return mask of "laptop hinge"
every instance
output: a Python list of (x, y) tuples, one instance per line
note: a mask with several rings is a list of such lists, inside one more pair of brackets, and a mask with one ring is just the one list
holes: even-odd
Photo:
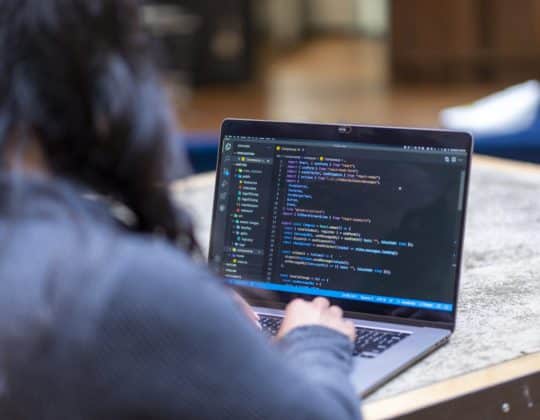
[(344, 316), (355, 319), (363, 319), (371, 321), (390, 323), (405, 325), (411, 325), (417, 327), (425, 327), (443, 329), (454, 331), (455, 325), (449, 322), (430, 321), (424, 320), (387, 316), (375, 315), (363, 313), (345, 312)]
[[(378, 322), (391, 323), (403, 325), (409, 325), (417, 327), (425, 327), (443, 329), (448, 330), (453, 332), (455, 327), (455, 323), (430, 321), (407, 318), (403, 318), (377, 315), (362, 313), (352, 312), (344, 311), (344, 316), (348, 318), (365, 320)], [(276, 303), (249, 301), (252, 306), (257, 307), (261, 309), (265, 308), (271, 312), (274, 310), (282, 311), (285, 305), (281, 303)]]

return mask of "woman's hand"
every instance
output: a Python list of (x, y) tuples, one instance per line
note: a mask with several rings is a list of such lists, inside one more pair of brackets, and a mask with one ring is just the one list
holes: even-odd
[(310, 325), (317, 325), (332, 329), (345, 335), (353, 342), (356, 334), (354, 325), (352, 321), (343, 319), (343, 310), (337, 306), (331, 306), (328, 300), (322, 297), (318, 297), (310, 302), (300, 299), (296, 299), (289, 303), (287, 307), (284, 319), (280, 329), (277, 335), (278, 339), (282, 337), (295, 328)]

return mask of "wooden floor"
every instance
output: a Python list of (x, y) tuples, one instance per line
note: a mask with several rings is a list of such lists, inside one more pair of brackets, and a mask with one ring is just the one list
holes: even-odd
[(199, 88), (181, 100), (177, 100), (179, 119), (185, 130), (216, 130), (224, 117), (254, 118), (371, 124), (438, 127), (438, 113), (443, 107), (467, 103), (503, 87), (491, 84), (394, 86), (390, 82), (387, 45), (385, 41), (364, 39), (359, 37), (324, 37), (311, 40), (292, 51), (279, 54), (269, 52), (262, 54), (257, 80), (247, 84), (232, 86), (218, 86)]

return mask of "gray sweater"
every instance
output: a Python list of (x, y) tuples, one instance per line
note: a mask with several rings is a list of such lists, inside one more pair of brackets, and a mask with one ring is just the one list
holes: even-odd
[[(355, 419), (360, 417), (358, 400), (348, 378), (352, 363), (351, 344), (344, 335), (321, 327), (297, 328), (276, 344), (271, 344), (247, 319), (230, 296), (230, 291), (203, 268), (192, 262), (188, 256), (159, 239), (132, 233), (116, 225), (104, 210), (83, 200), (75, 189), (65, 185), (35, 183), (17, 198), (17, 212), (10, 215), (5, 207), (0, 214), (0, 418), (19, 419), (292, 419)], [(2, 197), (7, 192), (3, 184)]]

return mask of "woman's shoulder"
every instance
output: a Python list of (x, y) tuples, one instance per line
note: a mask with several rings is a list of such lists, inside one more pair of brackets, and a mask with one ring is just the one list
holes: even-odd
[(201, 280), (216, 283), (215, 278), (203, 263), (195, 260), (184, 250), (175, 246), (162, 238), (158, 238), (147, 235), (125, 234), (121, 240), (122, 244), (117, 254), (120, 265), (119, 278), (132, 284), (134, 279), (138, 279), (142, 283), (150, 286), (158, 281), (162, 284), (171, 282), (175, 285), (189, 288), (199, 285)]
[(162, 238), (149, 235), (134, 234), (129, 232), (121, 234), (117, 244), (109, 255), (113, 254), (115, 259), (112, 276), (115, 284), (114, 291), (116, 300), (137, 301), (145, 305), (174, 302), (173, 306), (182, 306), (189, 308), (215, 300), (223, 301), (223, 297), (228, 296), (224, 286), (202, 261), (195, 261), (191, 255)]
[(203, 264), (195, 262), (188, 253), (175, 246), (163, 238), (147, 234), (139, 234), (114, 225), (97, 222), (93, 219), (69, 220), (53, 217), (35, 217), (0, 229), (12, 239), (0, 252), (0, 277), (6, 280), (3, 285), (8, 290), (16, 287), (28, 291), (18, 295), (19, 305), (36, 314), (46, 307), (56, 314), (58, 319), (85, 322), (100, 316), (109, 308), (111, 301), (131, 302), (135, 304), (158, 305), (159, 299), (176, 299), (178, 304), (189, 304), (197, 299), (200, 291), (206, 288), (221, 288), (215, 278)]

